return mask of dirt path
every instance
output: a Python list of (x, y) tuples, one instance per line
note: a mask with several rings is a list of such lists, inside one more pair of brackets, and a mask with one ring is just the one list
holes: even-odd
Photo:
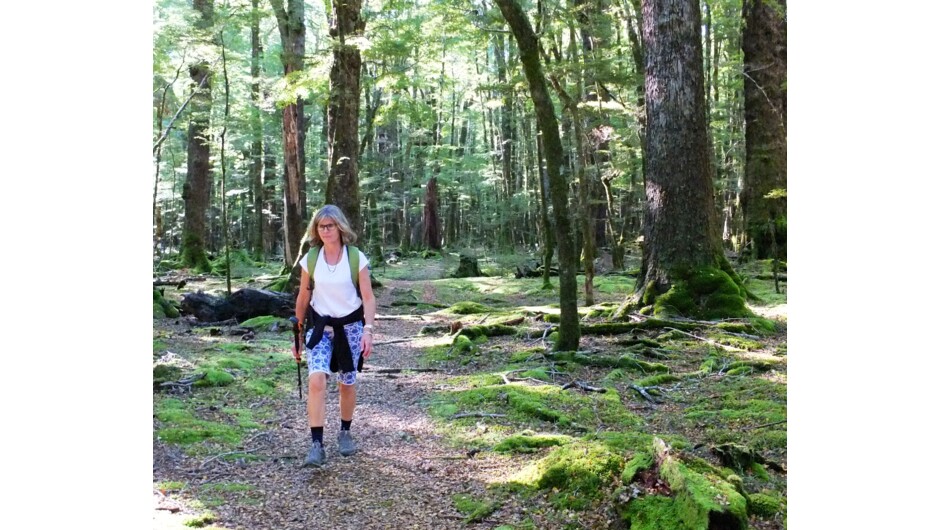
[[(268, 458), (245, 461), (194, 459), (173, 447), (154, 441), (154, 481), (187, 479), (191, 487), (210, 482), (242, 483), (252, 486), (251, 502), (230, 502), (211, 508), (218, 518), (213, 525), (226, 528), (490, 528), (500, 523), (509, 523), (516, 517), (491, 517), (478, 524), (464, 524), (464, 516), (455, 510), (451, 497), (455, 493), (466, 493), (477, 498), (483, 497), (486, 477), (501, 474), (500, 462), (482, 456), (468, 457), (436, 434), (421, 403), (448, 374), (430, 373), (382, 374), (377, 370), (416, 367), (419, 353), (411, 341), (378, 346), (359, 377), (358, 402), (352, 430), (360, 446), (359, 454), (344, 459), (336, 450), (336, 435), (339, 429), (338, 397), (335, 382), (329, 385), (324, 439), (328, 461), (321, 470), (299, 467), (311, 443), (304, 405), (295, 394), (283, 398), (282, 406), (277, 406), (277, 420), (245, 446)], [(421, 327), (435, 321), (429, 317), (395, 315), (382, 294), (415, 282), (392, 282), (378, 294), (379, 314), (382, 318), (376, 322), (376, 343), (415, 338)], [(175, 501), (154, 491), (154, 528), (184, 528), (182, 521), (193, 516), (193, 510), (186, 508), (174, 514), (159, 508)]]

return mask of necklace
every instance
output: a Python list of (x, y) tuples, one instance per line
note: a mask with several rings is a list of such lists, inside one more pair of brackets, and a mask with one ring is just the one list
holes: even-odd
[(324, 252), (324, 262), (325, 262), (329, 272), (334, 273), (338, 266), (341, 259), (341, 255), (339, 256), (340, 260), (337, 260), (336, 264), (331, 266), (326, 258), (326, 254)]

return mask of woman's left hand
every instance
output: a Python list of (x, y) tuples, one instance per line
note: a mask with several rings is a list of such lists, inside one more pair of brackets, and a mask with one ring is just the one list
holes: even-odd
[(368, 359), (372, 352), (373, 337), (371, 332), (367, 331), (363, 333), (361, 341), (361, 348), (362, 354), (365, 359)]

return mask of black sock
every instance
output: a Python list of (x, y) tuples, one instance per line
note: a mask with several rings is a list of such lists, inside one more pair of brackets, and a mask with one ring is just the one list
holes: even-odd
[(352, 420), (342, 420), (341, 418), (341, 430), (349, 431), (350, 429)]
[(323, 443), (323, 432), (324, 426), (318, 427), (310, 427), (311, 431), (312, 439), (313, 442), (320, 442), (321, 446)]

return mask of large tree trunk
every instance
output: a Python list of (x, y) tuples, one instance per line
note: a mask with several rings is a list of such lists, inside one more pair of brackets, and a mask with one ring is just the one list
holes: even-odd
[(423, 242), (427, 248), (439, 251), (441, 250), (441, 236), (439, 212), (439, 201), (436, 176), (432, 176), (429, 180), (426, 188), (425, 203), (424, 209)]
[[(305, 227), (303, 216), (303, 183), (304, 161), (302, 157), (302, 147), (304, 143), (303, 100), (299, 96), (296, 101), (284, 108), (282, 116), (284, 159), (284, 262), (286, 267), (292, 267), (297, 259)], [(285, 11), (283, 0), (271, 0), (278, 23), (282, 45), (281, 58), (286, 79), (294, 72), (302, 70), (305, 47), (304, 5), (302, 0), (288, 0), (288, 6)]]
[(539, 46), (537, 38), (528, 19), (516, 0), (497, 0), (497, 4), (511, 28), (516, 39), (544, 143), (544, 151), (557, 233), (560, 274), (560, 311), (559, 339), (555, 346), (559, 350), (577, 350), (580, 337), (580, 330), (577, 309), (577, 295), (576, 274), (577, 262), (568, 211), (567, 183), (561, 173), (562, 157), (563, 152), (558, 130), (558, 124), (539, 58)]
[(700, 13), (697, 0), (643, 0), (643, 41), (646, 47), (646, 92), (647, 114), (646, 202), (642, 267), (634, 297), (621, 307), (617, 316), (622, 317), (631, 307), (640, 307), (643, 313), (678, 314), (703, 318), (747, 315), (743, 288), (724, 256), (720, 240), (708, 149), (705, 115)]
[[(743, 7), (745, 28), (743, 33), (746, 161), (742, 203), (747, 235), (752, 248), (751, 255), (757, 259), (786, 257), (786, 195), (778, 192), (773, 199), (766, 196), (774, 190), (785, 190), (787, 177), (786, 74), (787, 70), (786, 49), (786, 0), (745, 0)], [(778, 256), (771, 252), (774, 242), (777, 246)]]
[(250, 224), (252, 228), (250, 240), (250, 246), (256, 259), (261, 260), (264, 256), (264, 194), (263, 161), (263, 129), (261, 115), (260, 63), (261, 57), (259, 0), (252, 0), (251, 37), (251, 74), (252, 80), (250, 87), (252, 104), (251, 113), (251, 128), (252, 140), (249, 152), (249, 181), (251, 185), (254, 214), (254, 222)]
[[(202, 60), (190, 66), (190, 73), (196, 92), (191, 101), (191, 115), (188, 133), (187, 166), (187, 175), (182, 194), (185, 211), (181, 260), (184, 265), (199, 271), (208, 271), (210, 266), (206, 252), (207, 216), (211, 194), (212, 183), (209, 153), (209, 116), (211, 108), (211, 82), (208, 62)], [(195, 24), (198, 29), (205, 30), (212, 26), (213, 8), (212, 0), (193, 0), (193, 7), (200, 15)]]
[(330, 169), (325, 198), (327, 203), (334, 204), (341, 208), (355, 233), (361, 234), (363, 226), (360, 212), (358, 172), (359, 139), (358, 132), (361, 58), (358, 45), (346, 41), (363, 34), (366, 21), (360, 17), (361, 0), (348, 0), (344, 2), (332, 2), (333, 9), (330, 28), (330, 34), (333, 39), (333, 62), (330, 73), (330, 92), (328, 116), (328, 157)]

